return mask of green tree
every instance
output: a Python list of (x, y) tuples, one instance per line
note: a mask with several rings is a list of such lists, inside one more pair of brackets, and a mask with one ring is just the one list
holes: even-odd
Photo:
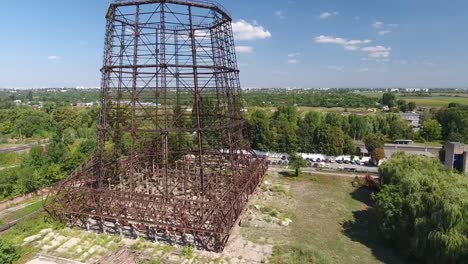
[(32, 147), (27, 158), (25, 159), (24, 163), (29, 167), (37, 169), (45, 165), (47, 161), (46, 160), (44, 150), (42, 146), (37, 145), (33, 147)]
[(307, 162), (300, 156), (294, 153), (289, 155), (289, 159), (290, 163), (289, 164), (295, 171), (295, 176), (298, 177), (302, 174), (301, 170), (302, 168), (307, 166)]
[(307, 112), (305, 116), (299, 123), (298, 135), (300, 146), (301, 151), (307, 153), (311, 153), (315, 151), (316, 145), (314, 139), (314, 135), (316, 128), (322, 124), (323, 115), (319, 112), (311, 111), (312, 112)]
[(342, 155), (344, 151), (345, 139), (346, 136), (343, 131), (339, 128), (333, 127), (329, 125), (323, 125), (316, 129), (314, 137), (314, 141), (316, 144), (316, 148), (317, 152), (327, 155), (335, 156)]
[(442, 133), (442, 127), (438, 122), (437, 120), (428, 120), (423, 123), (423, 125), (421, 131), (421, 136), (428, 141), (440, 140)]
[(273, 116), (274, 122), (274, 128), (276, 136), (276, 150), (280, 152), (295, 153), (298, 149), (298, 140), (297, 136), (298, 124), (300, 117), (296, 107), (289, 105), (278, 107), (278, 111), (275, 112)]
[(356, 151), (356, 147), (352, 138), (347, 135), (345, 135), (344, 140), (343, 153), (349, 155), (353, 155), (357, 154)]
[(422, 263), (464, 263), (468, 257), (468, 206), (468, 178), (448, 170), (442, 166), (438, 160), (420, 156), (410, 156), (400, 153), (395, 155), (387, 162), (382, 165), (379, 169), (383, 183), (381, 191), (374, 196), (378, 227), (380, 232), (384, 238), (393, 244), (405, 255), (417, 260)]
[(249, 129), (249, 136), (251, 144), (254, 149), (264, 151), (268, 151), (273, 149), (273, 134), (270, 122), (271, 118), (268, 112), (264, 110), (260, 110), (256, 109), (250, 116), (248, 121)]
[(364, 143), (369, 154), (373, 153), (375, 149), (379, 149), (377, 148), (383, 149), (385, 145), (386, 140), (387, 140), (385, 136), (383, 134), (377, 133), (375, 134), (371, 134), (367, 135), (364, 139)]
[(442, 139), (446, 141), (458, 141), (468, 143), (468, 106), (454, 106), (449, 108), (439, 110), (439, 111), (436, 115), (437, 119), (442, 126)]
[(409, 102), (408, 105), (408, 111), (412, 111), (411, 112), (415, 110), (416, 110), (417, 106), (415, 102)]
[(385, 105), (389, 106), (391, 108), (395, 106), (396, 106), (397, 101), (396, 97), (394, 93), (388, 92), (390, 93), (384, 93), (382, 97), (382, 104)]

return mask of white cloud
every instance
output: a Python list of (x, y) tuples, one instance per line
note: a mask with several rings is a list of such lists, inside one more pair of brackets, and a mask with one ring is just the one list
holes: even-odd
[(392, 32), (389, 30), (382, 30), (377, 33), (382, 36), (385, 35), (389, 34)]
[(391, 29), (397, 28), (400, 25), (396, 24), (387, 24), (381, 21), (377, 21), (372, 24), (372, 27), (379, 30), (378, 34), (381, 35), (385, 35), (391, 33)]
[(328, 65), (323, 67), (321, 67), (328, 70), (332, 70), (342, 72), (344, 72), (344, 66), (332, 65)]
[(62, 59), (60, 56), (52, 55), (48, 57), (48, 60), (53, 61), (58, 61)]
[(300, 53), (296, 52), (297, 53), (292, 53), (288, 54), (288, 58), (287, 63), (290, 64), (296, 64), (300, 63), (299, 56), (300, 58)]
[(300, 56), (300, 53), (290, 53), (292, 54), (288, 54), (288, 58), (292, 58)]
[(373, 23), (372, 26), (377, 29), (380, 29), (384, 27), (385, 25), (385, 23), (380, 21), (377, 21)]
[(233, 23), (232, 25), (235, 39), (238, 40), (254, 40), (270, 38), (272, 34), (262, 26), (259, 26), (254, 20), (254, 24), (252, 24), (242, 19), (238, 21)]
[(357, 50), (360, 48), (357, 46), (344, 46), (345, 49), (353, 51)]
[(361, 49), (362, 51), (367, 52), (369, 57), (372, 58), (388, 58), (390, 55), (391, 48), (390, 47), (378, 46), (368, 46), (370, 47), (365, 47)]
[(315, 38), (315, 42), (319, 43), (330, 44), (336, 44), (346, 46), (354, 46), (363, 44), (367, 44), (371, 42), (372, 41), (368, 39), (364, 40), (350, 40), (343, 38), (338, 37), (321, 35)]
[(279, 10), (275, 12), (275, 16), (279, 19), (282, 20), (286, 19), (286, 17), (283, 11), (281, 10)]
[(254, 51), (253, 47), (249, 46), (236, 46), (235, 49), (237, 53), (252, 53)]
[(335, 16), (339, 15), (339, 13), (335, 11), (333, 12), (324, 12), (320, 14), (319, 18), (322, 19), (326, 19), (331, 18)]

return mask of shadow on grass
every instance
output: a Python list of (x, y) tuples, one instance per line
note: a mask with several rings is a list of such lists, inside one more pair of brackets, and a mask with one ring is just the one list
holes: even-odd
[(282, 171), (277, 173), (279, 174), (279, 175), (283, 177), (290, 178), (298, 178), (295, 173), (296, 172), (290, 171)]
[(365, 204), (370, 207), (374, 207), (374, 203), (371, 197), (371, 196), (373, 192), (368, 189), (369, 188), (364, 187), (360, 187), (351, 193), (352, 198)]
[(376, 258), (384, 263), (408, 263), (396, 254), (398, 253), (390, 246), (385, 243), (380, 237), (378, 233), (378, 224), (374, 208), (373, 207), (373, 202), (370, 196), (372, 192), (365, 188), (359, 188), (352, 192), (351, 194), (354, 199), (363, 203), (364, 203), (370, 207), (366, 210), (356, 211), (353, 212), (353, 219), (342, 224), (343, 228), (343, 233), (352, 240), (360, 243), (368, 247)]

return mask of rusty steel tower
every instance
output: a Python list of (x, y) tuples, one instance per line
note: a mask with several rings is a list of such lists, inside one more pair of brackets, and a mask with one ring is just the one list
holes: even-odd
[(134, 237), (144, 236), (150, 239), (166, 240), (171, 243), (191, 244), (208, 250), (221, 251), (228, 240), (231, 230), (237, 222), (250, 197), (260, 183), (267, 168), (267, 161), (255, 155), (246, 139), (246, 125), (242, 112), (241, 93), (230, 14), (222, 6), (205, 1), (181, 0), (133, 0), (112, 2), (108, 8), (101, 93), (101, 111), (98, 123), (98, 148), (96, 153), (67, 179), (61, 183), (47, 199), (46, 209), (52, 216), (72, 225), (98, 231), (118, 233)]

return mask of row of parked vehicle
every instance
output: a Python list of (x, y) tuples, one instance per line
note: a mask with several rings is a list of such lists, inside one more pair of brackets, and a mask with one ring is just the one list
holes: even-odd
[(310, 162), (314, 162), (321, 163), (319, 162), (330, 163), (335, 163), (335, 162), (339, 164), (347, 164), (360, 165), (364, 165), (364, 162), (363, 162), (359, 160), (355, 160), (337, 159), (322, 159), (318, 158), (314, 159), (315, 158), (311, 158), (309, 159), (305, 159)]
[[(304, 159), (308, 162), (308, 167), (330, 167), (330, 164), (336, 163), (339, 164), (349, 164), (362, 166), (367, 165), (367, 162), (366, 162), (359, 160), (338, 159), (324, 158), (326, 159), (316, 158), (308, 158)], [(280, 160), (273, 160), (272, 163), (274, 165), (289, 165), (289, 161), (287, 157), (283, 156)]]

